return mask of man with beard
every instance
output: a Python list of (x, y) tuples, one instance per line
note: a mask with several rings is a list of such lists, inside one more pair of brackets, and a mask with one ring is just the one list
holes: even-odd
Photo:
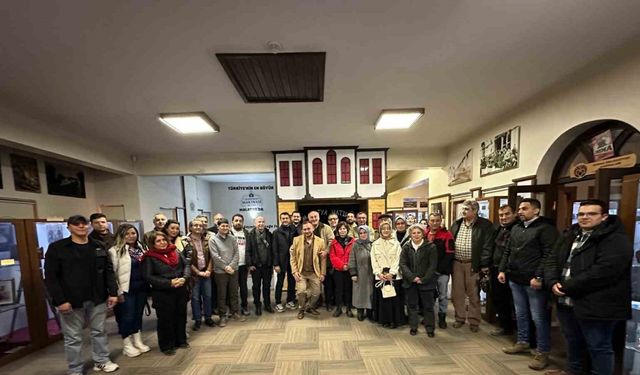
[[(280, 215), (280, 221), (281, 225), (273, 232), (273, 242), (272, 246), (274, 254), (274, 268), (277, 275), (277, 279), (275, 291), (275, 308), (278, 313), (284, 312), (285, 307), (292, 310), (296, 308), (295, 297), (295, 279), (292, 274), (290, 262), (290, 255), (289, 251), (296, 233), (296, 229), (290, 224), (290, 214), (283, 211)], [(287, 290), (286, 305), (282, 305), (282, 294), (285, 276), (287, 280)]]
[[(316, 211), (312, 211), (308, 214), (309, 222), (314, 226), (313, 234), (323, 239), (325, 247), (324, 251), (320, 254), (324, 262), (328, 257), (331, 243), (335, 236), (329, 225), (320, 222), (320, 214)], [(329, 277), (324, 278), (323, 284), (324, 290), (324, 301), (327, 311), (332, 311), (335, 304), (334, 289), (335, 288), (332, 275), (333, 271), (333, 267), (331, 266), (331, 262), (326, 262), (326, 273)]]
[(297, 236), (302, 234), (302, 217), (299, 211), (293, 211), (291, 214), (291, 224), (295, 230), (295, 235)]
[(356, 217), (354, 212), (350, 211), (351, 212), (348, 212), (346, 217), (346, 221), (349, 227), (349, 236), (353, 237), (354, 238), (358, 238), (357, 227), (356, 221)]
[(314, 226), (308, 221), (303, 221), (303, 235), (295, 237), (290, 252), (290, 263), (293, 275), (296, 281), (296, 291), (299, 303), (298, 319), (303, 319), (306, 311), (316, 316), (320, 314), (315, 307), (318, 298), (320, 294), (321, 284), (325, 276), (326, 255), (322, 255), (326, 250), (326, 246), (322, 238), (314, 235)]
[(246, 256), (247, 240), (249, 233), (244, 227), (244, 217), (240, 214), (235, 214), (232, 218), (232, 226), (231, 233), (235, 238), (238, 245), (239, 258), (238, 267), (238, 272), (240, 296), (241, 314), (246, 316), (249, 315), (248, 306), (248, 288), (247, 284), (248, 276), (248, 267), (246, 263)]
[(218, 227), (222, 219), (224, 219), (224, 216), (220, 213), (216, 213), (213, 218), (213, 224), (209, 229), (208, 227), (207, 231), (214, 233), (214, 234), (218, 232)]
[(106, 250), (110, 249), (114, 245), (115, 239), (115, 235), (110, 232), (109, 229), (107, 218), (104, 214), (100, 213), (93, 213), (89, 218), (91, 225), (93, 229), (89, 235), (89, 237), (93, 239), (102, 244)]

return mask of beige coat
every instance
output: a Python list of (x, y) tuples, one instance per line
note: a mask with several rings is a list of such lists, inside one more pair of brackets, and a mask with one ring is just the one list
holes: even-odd
[[(304, 257), (304, 235), (301, 235), (294, 238), (293, 243), (290, 249), (290, 263), (293, 274), (301, 272), (303, 267)], [(318, 254), (313, 259), (313, 265), (314, 271), (318, 277), (324, 276), (326, 273), (326, 258), (321, 258), (320, 253), (327, 248), (326, 247), (322, 238), (314, 236), (313, 249), (315, 254)]]

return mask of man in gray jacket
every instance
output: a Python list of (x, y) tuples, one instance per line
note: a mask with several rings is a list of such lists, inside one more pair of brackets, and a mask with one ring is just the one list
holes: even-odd
[(239, 314), (239, 289), (238, 276), (239, 252), (236, 240), (230, 233), (230, 227), (227, 219), (221, 219), (218, 225), (218, 233), (210, 236), (209, 241), (209, 247), (214, 264), (214, 277), (217, 288), (218, 306), (218, 312), (221, 318), (220, 327), (226, 326), (226, 300), (228, 294), (230, 303), (229, 310), (232, 319), (242, 321), (247, 320)]

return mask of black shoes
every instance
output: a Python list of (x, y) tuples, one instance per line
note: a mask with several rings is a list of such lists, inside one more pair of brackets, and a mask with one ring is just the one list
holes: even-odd
[(241, 308), (241, 315), (245, 316), (249, 316), (250, 315), (250, 311), (249, 313), (248, 308)]
[(333, 317), (338, 317), (342, 314), (342, 310), (340, 306), (336, 306), (335, 312), (333, 313)]
[(265, 305), (264, 311), (265, 310), (267, 312), (272, 314), (275, 313), (274, 309), (272, 308), (270, 304), (269, 305)]
[(205, 324), (210, 327), (212, 327), (216, 324), (215, 323), (212, 318), (208, 318), (205, 320)]
[(163, 350), (162, 353), (168, 356), (172, 356), (176, 354), (176, 350), (173, 348), (165, 350)]
[(438, 313), (439, 320), (438, 323), (438, 327), (442, 329), (446, 329), (447, 328), (446, 317), (446, 313)]
[(190, 347), (190, 345), (189, 344), (185, 342), (185, 343), (180, 344), (178, 347), (178, 348), (183, 349), (191, 348)]
[(352, 311), (351, 308), (347, 308), (346, 312), (346, 316), (350, 318), (352, 318), (354, 316)]
[(262, 307), (260, 305), (256, 305), (255, 308), (255, 315), (257, 316), (261, 316), (262, 314)]
[(432, 338), (436, 335), (435, 334), (434, 332), (427, 332), (428, 337)]
[(411, 329), (410, 331), (410, 335), (413, 336), (415, 336), (417, 333), (417, 329)]
[(310, 308), (306, 311), (313, 315), (320, 315), (320, 313), (317, 309), (313, 308)]
[(196, 320), (198, 321), (195, 321), (193, 326), (192, 329), (194, 331), (198, 331), (201, 327), (202, 321), (200, 320)]
[(364, 309), (359, 309), (361, 308), (357, 309), (357, 317), (358, 321), (364, 321), (365, 318)]

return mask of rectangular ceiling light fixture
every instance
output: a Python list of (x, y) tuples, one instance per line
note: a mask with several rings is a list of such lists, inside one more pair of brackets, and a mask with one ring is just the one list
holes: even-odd
[(215, 133), (220, 131), (219, 127), (203, 112), (191, 112), (187, 113), (165, 113), (159, 114), (159, 120), (166, 125), (175, 131), (182, 134), (192, 134)]
[(376, 130), (396, 129), (406, 129), (412, 126), (418, 119), (424, 115), (424, 108), (413, 108), (409, 109), (383, 109), (376, 122), (375, 127)]

